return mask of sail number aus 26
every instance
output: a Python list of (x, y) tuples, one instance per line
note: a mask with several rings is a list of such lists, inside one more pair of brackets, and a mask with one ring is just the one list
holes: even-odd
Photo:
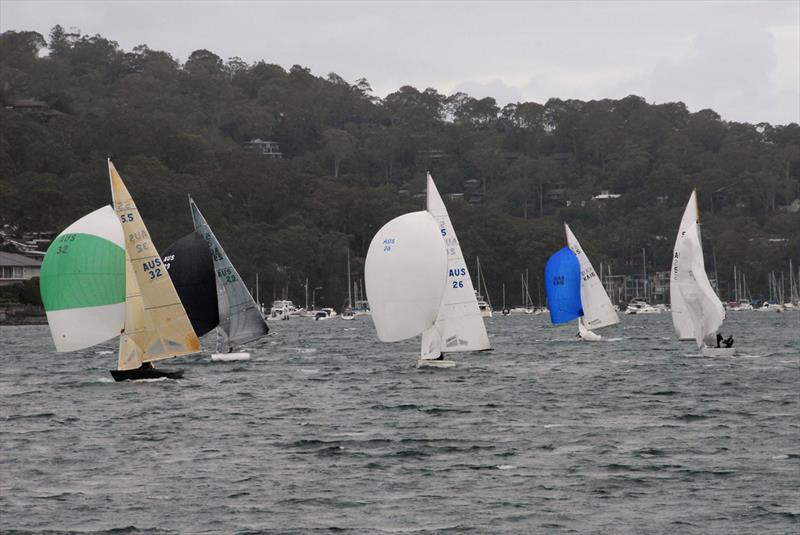
[[(466, 268), (462, 267), (463, 268), (448, 269), (448, 277), (459, 277), (466, 276)], [(464, 280), (451, 280), (452, 288), (464, 288)]]

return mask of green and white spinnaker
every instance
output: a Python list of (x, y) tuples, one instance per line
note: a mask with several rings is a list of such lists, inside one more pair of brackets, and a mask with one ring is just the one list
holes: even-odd
[(40, 279), (40, 291), (57, 352), (65, 352), (79, 350), (102, 342), (119, 335), (125, 326), (125, 301), (126, 297), (125, 272), (125, 245), (122, 227), (116, 214), (110, 206), (105, 206), (79, 219), (59, 234), (48, 249), (42, 265)]

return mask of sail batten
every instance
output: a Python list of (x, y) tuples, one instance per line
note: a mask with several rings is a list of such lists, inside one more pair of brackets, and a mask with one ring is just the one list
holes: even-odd
[(242, 281), (238, 273), (194, 201), (190, 197), (189, 201), (195, 230), (206, 242), (210, 251), (216, 277), (216, 283), (219, 327), (224, 331), (229, 346), (240, 345), (260, 338), (268, 334), (269, 329), (257, 305)]

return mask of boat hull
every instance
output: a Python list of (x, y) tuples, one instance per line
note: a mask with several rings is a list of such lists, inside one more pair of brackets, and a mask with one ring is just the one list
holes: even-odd
[(109, 370), (115, 381), (120, 382), (130, 380), (157, 379), (161, 378), (178, 379), (183, 377), (183, 370), (173, 370), (162, 368), (139, 368), (130, 370)]
[(707, 347), (703, 347), (701, 351), (703, 356), (708, 357), (728, 357), (736, 355), (736, 349), (731, 347), (732, 348), (723, 348)]
[(416, 364), (415, 368), (423, 368), (427, 367), (434, 368), (451, 368), (456, 366), (456, 362), (448, 360), (426, 359), (419, 359)]
[(241, 361), (250, 360), (250, 354), (246, 352), (233, 352), (231, 353), (215, 353), (211, 355), (211, 360), (214, 361), (226, 362), (235, 361)]

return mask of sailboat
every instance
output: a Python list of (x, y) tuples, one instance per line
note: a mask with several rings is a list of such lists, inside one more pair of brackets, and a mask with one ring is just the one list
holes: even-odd
[(699, 223), (699, 213), (696, 190), (694, 190), (684, 211), (674, 249), (670, 286), (671, 312), (675, 334), (680, 339), (694, 339), (704, 356), (731, 356), (736, 353), (733, 347), (717, 348), (716, 336), (725, 318), (724, 306), (710, 284), (705, 269)]
[(580, 297), (583, 314), (578, 318), (578, 328), (580, 338), (587, 341), (600, 341), (603, 337), (595, 333), (591, 329), (598, 329), (619, 323), (619, 318), (603, 285), (586, 254), (569, 226), (564, 224), (568, 247), (575, 255), (579, 263), (580, 271)]
[[(493, 310), (489, 299), (487, 286), (481, 270), (479, 257), (476, 257), (476, 275), (478, 284), (478, 288), (475, 292), (476, 301), (481, 312), (482, 317), (493, 317)], [(487, 294), (487, 298), (485, 301), (481, 292), (481, 283), (482, 279)]]
[(183, 375), (181, 370), (154, 369), (151, 362), (198, 352), (200, 344), (168, 274), (133, 201), (119, 174), (109, 159), (108, 164), (114, 207), (103, 207), (83, 217), (65, 229), (48, 248), (41, 270), (41, 294), (56, 349), (60, 352), (78, 351), (120, 335), (117, 370), (110, 371), (115, 380), (162, 378), (178, 378)]
[(376, 331), (380, 340), (390, 342), (422, 335), (421, 349), (417, 367), (453, 367), (456, 362), (442, 359), (444, 353), (491, 349), (462, 252), (445, 207), (430, 175), (427, 176), (427, 210), (403, 215), (392, 220), (379, 230), (371, 242), (365, 265), (366, 294), (369, 300)]
[(348, 247), (347, 258), (348, 288), (348, 296), (347, 307), (343, 308), (341, 315), (341, 319), (346, 320), (351, 320), (355, 319), (355, 314), (353, 310), (352, 289), (351, 279), (350, 262), (349, 248)]
[[(268, 335), (269, 329), (258, 306), (197, 206), (190, 196), (189, 201), (195, 232), (201, 236), (210, 251), (214, 269), (219, 323), (217, 331), (217, 352), (211, 355), (212, 360), (221, 361), (248, 360), (251, 354), (241, 351), (233, 352), (235, 347)], [(220, 333), (228, 348), (228, 352), (220, 352)]]

